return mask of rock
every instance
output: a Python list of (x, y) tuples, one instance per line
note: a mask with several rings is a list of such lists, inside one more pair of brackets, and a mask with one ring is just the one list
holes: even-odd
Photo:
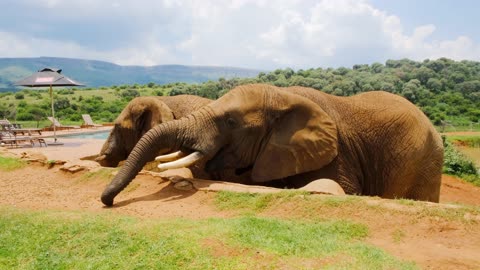
[(192, 183), (189, 181), (185, 179), (174, 184), (174, 188), (179, 189), (177, 190), (189, 191), (193, 189), (194, 188)]
[(338, 183), (330, 179), (322, 179), (316, 180), (311, 182), (305, 186), (299, 189), (300, 190), (308, 191), (308, 192), (316, 194), (322, 194), (341, 195), (345, 195), (345, 193)]
[[(156, 161), (150, 161), (152, 162), (148, 162), (143, 166), (143, 170), (155, 172), (159, 172), (158, 167), (157, 169), (157, 165), (160, 163)], [(120, 167), (120, 164), (119, 165)]]
[(165, 180), (170, 181), (173, 183), (176, 183), (181, 181), (187, 178), (193, 178), (192, 172), (187, 168), (182, 168), (178, 169), (171, 169), (166, 171), (160, 172), (156, 172), (148, 170), (143, 170), (139, 172), (139, 174), (155, 176), (153, 177), (159, 177)]
[(20, 158), (26, 160), (26, 161), (35, 162), (46, 163), (47, 161), (47, 157), (43, 154), (39, 152), (33, 151), (26, 151), (28, 152), (24, 152), (20, 153)]
[(74, 173), (85, 170), (92, 171), (96, 169), (101, 166), (99, 164), (93, 161), (81, 160), (77, 160), (75, 161), (67, 162), (63, 164), (63, 165), (60, 169), (64, 171)]
[(173, 183), (177, 183), (184, 180), (188, 178), (193, 178), (192, 172), (187, 168), (180, 168), (178, 169), (172, 169), (158, 173), (158, 174), (161, 178), (165, 178)]

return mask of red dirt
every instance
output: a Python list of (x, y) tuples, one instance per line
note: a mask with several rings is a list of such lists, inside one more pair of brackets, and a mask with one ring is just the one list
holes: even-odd
[(480, 187), (477, 187), (456, 177), (447, 175), (443, 175), (442, 178), (441, 192), (440, 201), (442, 203), (455, 203), (480, 206)]
[[(88, 179), (85, 174), (79, 173), (74, 174), (60, 171), (57, 166), (51, 169), (38, 165), (30, 165), (24, 168), (10, 172), (0, 172), (0, 205), (7, 205), (27, 209), (47, 209), (115, 213), (136, 216), (142, 218), (167, 218), (180, 217), (198, 219), (213, 217), (234, 217), (237, 213), (217, 210), (213, 204), (214, 193), (201, 191), (181, 191), (174, 189), (170, 183), (148, 175), (141, 175), (123, 192), (115, 199), (116, 207), (105, 209), (98, 198), (107, 182), (99, 179)], [(469, 222), (422, 216), (407, 206), (389, 201), (372, 198), (372, 201), (381, 205), (381, 210), (363, 212), (345, 207), (322, 209), (314, 212), (319, 217), (351, 219), (367, 225), (370, 229), (370, 235), (367, 241), (402, 259), (414, 261), (425, 269), (476, 269), (480, 264), (480, 218), (474, 216)], [(450, 176), (444, 176), (441, 191), (441, 202), (480, 206), (480, 188)], [(222, 244), (213, 239), (202, 243), (211, 249), (212, 253), (220, 256), (234, 256), (236, 251), (225, 249)], [(286, 205), (275, 206), (275, 211), (266, 211), (262, 215), (294, 218), (296, 210)]]
[(214, 195), (205, 192), (181, 191), (174, 189), (170, 183), (151, 176), (141, 175), (123, 192), (118, 195), (115, 200), (116, 205), (112, 208), (104, 208), (99, 197), (107, 183), (103, 180), (87, 179), (81, 174), (73, 174), (61, 171), (57, 168), (47, 169), (39, 165), (35, 165), (10, 172), (2, 172), (0, 178), (0, 196), (2, 205), (12, 205), (17, 207), (33, 209), (76, 210), (81, 210), (97, 212), (113, 212), (147, 218), (152, 217), (164, 218), (171, 217), (199, 218), (210, 217), (222, 217), (229, 216), (225, 213), (216, 211), (210, 204), (206, 203)]

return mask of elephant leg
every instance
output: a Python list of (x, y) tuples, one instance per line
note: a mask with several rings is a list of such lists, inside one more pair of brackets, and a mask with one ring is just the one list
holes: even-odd
[(427, 201), (434, 202), (438, 203), (439, 202), (441, 182), (441, 173), (432, 174), (425, 175), (423, 174), (417, 176), (415, 182), (407, 193), (406, 198), (417, 200)]

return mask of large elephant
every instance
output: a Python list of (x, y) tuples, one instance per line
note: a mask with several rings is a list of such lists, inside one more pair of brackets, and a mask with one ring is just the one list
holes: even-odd
[(155, 97), (156, 96), (143, 97), (138, 97), (130, 101), (115, 121), (115, 124), (101, 150), (100, 155), (96, 159), (102, 166), (111, 167), (115, 167), (122, 161), (126, 159), (136, 144), (144, 134), (154, 126), (169, 121), (180, 118), (206, 105), (213, 101), (209, 99), (191, 95), (179, 95), (175, 96)]
[(159, 165), (164, 169), (189, 165), (200, 160), (207, 160), (205, 169), (210, 172), (226, 168), (250, 169), (252, 183), (261, 183), (273, 180), (281, 181), (288, 187), (297, 188), (317, 179), (326, 178), (333, 179), (349, 194), (373, 195), (388, 198), (405, 198), (438, 202), (443, 160), (443, 145), (440, 137), (427, 117), (415, 106), (402, 97), (381, 91), (369, 92), (350, 97), (337, 97), (312, 89), (300, 87), (280, 88), (268, 85), (255, 84), (237, 87), (222, 97), (199, 110), (179, 120), (171, 121), (155, 127), (146, 133), (137, 144), (121, 169), (104, 191), (101, 197), (102, 202), (108, 206), (112, 205), (114, 197), (128, 185), (147, 161), (153, 158), (160, 151), (173, 151), (180, 150), (190, 155), (177, 161)]

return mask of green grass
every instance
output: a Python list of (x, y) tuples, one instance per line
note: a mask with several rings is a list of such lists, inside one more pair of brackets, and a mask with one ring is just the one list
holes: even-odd
[(215, 198), (215, 205), (221, 210), (236, 210), (247, 214), (258, 213), (274, 205), (279, 204), (279, 205), (290, 202), (301, 204), (309, 204), (314, 203), (318, 206), (323, 207), (344, 207), (359, 203), (363, 204), (362, 200), (355, 196), (313, 196), (308, 192), (296, 190), (287, 190), (277, 193), (269, 193), (263, 194), (222, 191), (218, 192)]
[[(389, 205), (385, 205), (372, 198), (361, 196), (319, 196), (296, 191), (288, 191), (272, 194), (239, 193), (235, 192), (222, 191), (217, 193), (214, 203), (218, 209), (233, 211), (240, 215), (249, 216), (256, 216), (274, 211), (278, 205), (281, 209), (289, 208), (292, 212), (281, 212), (280, 215), (284, 214), (289, 216), (313, 222), (317, 221), (318, 217), (329, 213), (340, 212), (342, 217), (347, 218), (360, 212), (372, 212), (380, 214), (386, 211), (394, 212), (397, 216), (403, 216), (408, 219), (412, 218), (416, 220), (423, 218), (443, 218), (454, 221), (465, 222), (470, 222), (470, 220), (465, 219), (465, 215), (480, 215), (480, 207), (467, 205), (458, 205), (454, 208), (444, 207), (440, 205), (432, 205), (417, 201), (406, 199), (398, 199), (390, 201), (393, 204), (398, 204), (399, 208)], [(404, 210), (401, 206), (408, 207), (408, 211)]]
[[(45, 119), (38, 122), (36, 121), (16, 121), (16, 122), (12, 119), (8, 119), (12, 122), (13, 122), (21, 124), (23, 128), (41, 128), (50, 127), (52, 123), (49, 120)], [(84, 121), (73, 121), (65, 119), (61, 119), (59, 120), (62, 125), (76, 125), (80, 126), (83, 122)]]
[(113, 177), (113, 172), (119, 170), (116, 168), (101, 168), (99, 169), (94, 171), (90, 171), (83, 173), (79, 179), (79, 182), (87, 182), (91, 180), (99, 180), (99, 179), (105, 182), (109, 182)]
[[(454, 175), (461, 177), (461, 178), (478, 186), (480, 182), (479, 168), (477, 168), (474, 160), (455, 147), (451, 141), (453, 137), (446, 136), (442, 136), (444, 143), (444, 158), (443, 173)], [(471, 149), (476, 149), (474, 148), (468, 148)]]
[(22, 168), (25, 166), (26, 166), (26, 162), (17, 158), (7, 157), (0, 156), (0, 170), (3, 171), (10, 171)]
[(477, 186), (480, 187), (480, 176), (476, 175), (460, 175), (460, 178)]
[(151, 220), (115, 216), (108, 214), (90, 214), (74, 212), (36, 212), (0, 207), (0, 269), (255, 269), (302, 268), (302, 262), (317, 262), (318, 268), (337, 269), (415, 269), (415, 264), (408, 262), (400, 261), (382, 250), (362, 242), (368, 234), (368, 227), (343, 220), (316, 221), (312, 222), (253, 217), (244, 217), (229, 219), (214, 219), (192, 220), (181, 219)]
[(220, 191), (215, 198), (215, 203), (218, 208), (222, 210), (238, 210), (250, 212), (257, 212), (265, 209), (273, 203), (279, 203), (282, 201), (288, 201), (294, 198), (303, 198), (310, 193), (307, 192), (291, 190), (276, 193), (258, 194), (252, 193), (234, 192), (224, 191)]
[[(476, 132), (480, 131), (480, 125), (476, 124), (471, 126), (469, 125), (461, 125), (447, 126), (444, 128), (440, 126), (435, 126), (436, 130), (443, 133), (444, 132), (448, 133), (449, 132), (455, 132), (472, 131), (476, 131)], [(464, 119), (464, 121), (471, 122), (467, 119)]]
[(451, 136), (447, 136), (447, 140), (455, 144), (461, 144), (461, 145), (470, 147), (475, 148), (480, 148), (480, 136), (464, 135), (453, 135)]

